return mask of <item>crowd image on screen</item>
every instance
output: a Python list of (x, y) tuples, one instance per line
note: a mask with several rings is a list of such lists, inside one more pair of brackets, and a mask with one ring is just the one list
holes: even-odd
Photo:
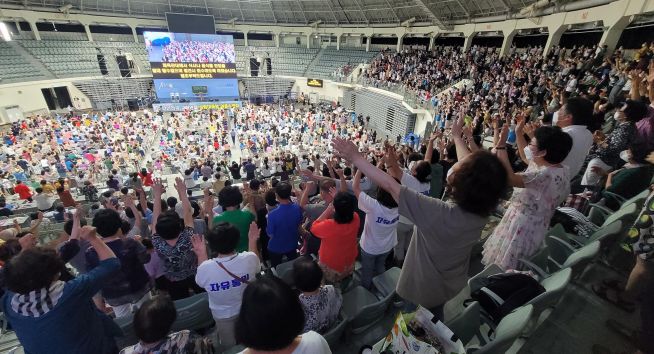
[(234, 43), (185, 40), (183, 41), (173, 41), (163, 47), (163, 62), (199, 63), (235, 63), (235, 50)]
[[(336, 353), (331, 331), (348, 321), (354, 297), (401, 303), (392, 309), (410, 314), (420, 306), (445, 321), (446, 304), (467, 286), (471, 265), (530, 277), (534, 272), (524, 260), (536, 259), (551, 247), (550, 231), (558, 224), (577, 240), (616, 226), (597, 221), (592, 209), (610, 215), (632, 208), (633, 219), (620, 218), (626, 236), (617, 246), (630, 261), (626, 285), (609, 279), (591, 285), (585, 296), (597, 296), (621, 310), (641, 312), (642, 322), (623, 325), (641, 332), (632, 344), (644, 353), (652, 352), (653, 329), (652, 224), (654, 161), (654, 46), (647, 43), (630, 56), (621, 47), (612, 52), (603, 46), (509, 48), (504, 56), (491, 47), (383, 50), (362, 73), (363, 85), (412, 94), (429, 114), (428, 130), (390, 134), (385, 129), (386, 113), (353, 111), (336, 101), (312, 101), (307, 91), (270, 105), (243, 102), (239, 108), (127, 112), (118, 110), (41, 114), (13, 123), (0, 134), (0, 279), (3, 314), (26, 353), (208, 353), (215, 349), (235, 352)], [(179, 40), (163, 47), (164, 62), (235, 63), (233, 44)], [(395, 277), (388, 293), (382, 294), (383, 279)], [(353, 67), (344, 65), (333, 76), (345, 76)]]

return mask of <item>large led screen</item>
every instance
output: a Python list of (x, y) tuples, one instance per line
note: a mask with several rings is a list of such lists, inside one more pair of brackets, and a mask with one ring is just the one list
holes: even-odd
[(158, 103), (211, 102), (236, 101), (239, 97), (234, 43), (232, 35), (195, 34), (162, 32), (144, 32), (144, 39), (151, 67)]

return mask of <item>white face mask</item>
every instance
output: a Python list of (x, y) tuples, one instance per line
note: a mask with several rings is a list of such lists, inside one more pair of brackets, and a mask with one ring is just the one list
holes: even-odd
[(523, 151), (528, 161), (529, 159), (529, 161), (533, 160), (533, 154), (531, 148), (529, 146), (525, 146), (527, 147), (524, 147)]
[(613, 118), (617, 121), (618, 121), (620, 116), (620, 112), (618, 111), (616, 111), (613, 116)]
[(556, 126), (558, 121), (558, 111), (557, 111), (553, 113), (552, 124), (554, 126)]
[(620, 152), (619, 157), (624, 161), (628, 163), (630, 159), (631, 156), (630, 155), (629, 150), (624, 150)]

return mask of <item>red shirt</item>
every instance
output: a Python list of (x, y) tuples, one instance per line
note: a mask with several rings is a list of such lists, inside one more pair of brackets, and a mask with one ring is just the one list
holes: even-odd
[(148, 173), (145, 174), (139, 173), (139, 176), (142, 180), (144, 186), (151, 186), (153, 185), (152, 174), (148, 172)]
[(353, 220), (347, 224), (338, 224), (332, 219), (328, 219), (314, 222), (311, 228), (311, 232), (317, 237), (321, 239), (321, 243), (319, 251), (319, 261), (339, 273), (343, 273), (349, 269), (353, 270), (355, 261), (358, 254), (357, 235), (360, 225), (359, 215), (355, 211)]
[(25, 184), (21, 183), (22, 184), (19, 184), (14, 187), (14, 191), (18, 194), (21, 200), (25, 200), (31, 198), (32, 195), (29, 188)]

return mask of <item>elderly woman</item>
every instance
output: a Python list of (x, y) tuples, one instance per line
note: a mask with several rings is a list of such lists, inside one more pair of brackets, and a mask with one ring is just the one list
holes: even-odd
[(446, 202), (425, 195), (400, 184), (391, 176), (368, 162), (359, 152), (357, 147), (352, 142), (337, 138), (333, 141), (335, 150), (343, 157), (350, 161), (377, 185), (387, 191), (399, 205), (399, 212), (415, 224), (414, 233), (411, 239), (405, 263), (402, 269), (396, 291), (403, 298), (416, 305), (421, 305), (431, 310), (438, 319), (443, 319), (443, 305), (457, 294), (466, 285), (469, 260), (473, 246), (479, 241), (482, 229), (487, 223), (489, 214), (495, 209), (507, 186), (507, 174), (501, 162), (496, 156), (484, 151), (470, 152), (462, 137), (464, 111), (452, 129), (452, 136), (456, 144), (459, 161), (451, 168), (452, 172), (447, 179), (452, 191), (452, 201)]
[(54, 250), (39, 247), (23, 251), (7, 263), (4, 268), (5, 279), (8, 290), (2, 302), (4, 313), (27, 353), (97, 353), (108, 354), (118, 352), (114, 337), (120, 335), (120, 330), (109, 316), (97, 310), (91, 299), (113, 275), (120, 270), (120, 263), (113, 252), (95, 233), (95, 228), (84, 226), (81, 231), (81, 237), (92, 245), (98, 254), (99, 263), (97, 267), (83, 276), (64, 283), (59, 277), (64, 263)]
[(301, 291), (299, 298), (305, 313), (305, 322), (303, 332), (314, 331), (322, 334), (335, 324), (342, 305), (342, 296), (339, 290), (332, 285), (322, 285), (323, 276), (323, 272), (319, 265), (314, 260), (307, 256), (303, 256), (293, 263), (293, 274), (294, 282), (298, 290)]
[(614, 118), (618, 124), (608, 136), (604, 136), (601, 131), (597, 131), (594, 136), (594, 140), (595, 144), (587, 157), (588, 165), (581, 182), (582, 186), (595, 186), (599, 184), (603, 175), (620, 167), (623, 163), (619, 156), (621, 152), (628, 149), (636, 134), (636, 123), (647, 114), (647, 105), (639, 101), (627, 100), (625, 104), (619, 109), (615, 111)]
[[(495, 264), (505, 269), (517, 269), (520, 258), (527, 258), (537, 251), (540, 247), (556, 207), (562, 203), (570, 192), (569, 169), (561, 164), (568, 154), (572, 146), (572, 138), (558, 127), (541, 127), (536, 130), (528, 147), (532, 162), (524, 173), (514, 173), (509, 163), (505, 145), (508, 128), (505, 123), (497, 146), (493, 149), (505, 165), (510, 186), (517, 188), (512, 197), (510, 205), (502, 219), (484, 245), (482, 264), (488, 265)], [(517, 127), (517, 139), (523, 140), (524, 120)], [(519, 141), (519, 147), (526, 145)]]

